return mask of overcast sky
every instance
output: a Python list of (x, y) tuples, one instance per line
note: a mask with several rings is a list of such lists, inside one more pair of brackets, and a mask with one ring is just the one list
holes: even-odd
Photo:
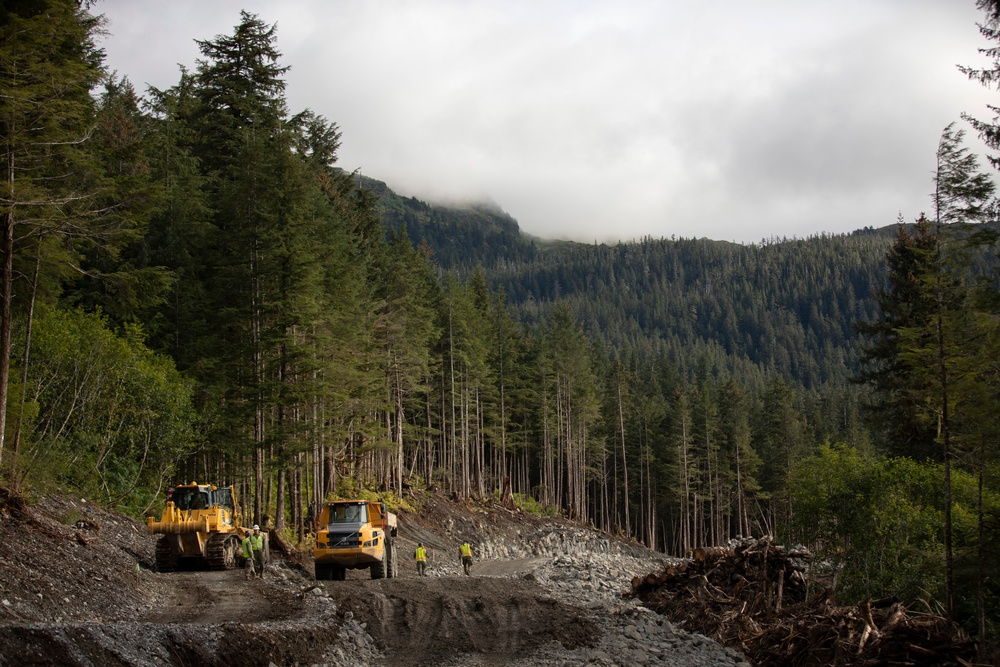
[[(935, 149), (943, 129), (964, 111), (988, 120), (987, 102), (1000, 104), (1000, 95), (965, 79), (955, 64), (982, 66), (975, 0), (613, 0), (169, 0), (101, 0), (92, 11), (106, 15), (110, 34), (102, 43), (109, 66), (144, 91), (146, 83), (163, 89), (177, 83), (180, 64), (193, 69), (200, 54), (194, 41), (232, 33), (242, 8), (277, 26), (277, 44), (288, 67), (286, 95), (292, 114), (308, 107), (338, 124), (344, 136), (338, 165), (387, 182), (395, 191), (430, 201), (490, 199), (516, 218), (526, 234), (591, 242), (677, 236), (748, 242), (893, 224), (900, 213), (909, 221), (928, 208)], [(970, 131), (970, 149), (983, 151)]]

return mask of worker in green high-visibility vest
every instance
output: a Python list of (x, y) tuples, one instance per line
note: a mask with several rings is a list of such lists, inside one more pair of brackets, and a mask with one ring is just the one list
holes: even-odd
[(259, 525), (255, 524), (253, 527), (253, 532), (250, 537), (250, 545), (254, 562), (255, 577), (259, 579), (263, 578), (265, 562), (264, 561), (264, 536), (260, 531)]
[(415, 552), (415, 557), (418, 575), (421, 576), (426, 576), (427, 551), (421, 542), (419, 543)]
[(472, 548), (468, 541), (464, 541), (460, 547), (460, 554), (465, 576), (466, 575), (470, 575), (473, 562), (472, 552)]
[(245, 575), (248, 580), (255, 576), (255, 566), (251, 542), (252, 533), (248, 530), (244, 534), (241, 545), (242, 545), (242, 553), (245, 560)]

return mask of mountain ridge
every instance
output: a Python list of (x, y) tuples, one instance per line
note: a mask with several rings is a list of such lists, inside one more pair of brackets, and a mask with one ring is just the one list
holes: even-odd
[(875, 294), (885, 285), (885, 255), (896, 235), (897, 225), (749, 244), (707, 239), (651, 238), (613, 244), (541, 240), (522, 233), (516, 220), (497, 206), (492, 211), (483, 206), (452, 207), (399, 196), (384, 183), (365, 177), (363, 185), (377, 195), (387, 234), (399, 234), (404, 228), (412, 244), (429, 246), (441, 271), (468, 277), (478, 264), (488, 282), (501, 289), (514, 316), (529, 328), (550, 318), (556, 304), (567, 301), (590, 335), (609, 347), (645, 358), (671, 357), (687, 378), (706, 365), (715, 376), (731, 376), (758, 388), (777, 375), (813, 390), (828, 385), (843, 389), (858, 368), (861, 342), (853, 330), (853, 321), (876, 316)]

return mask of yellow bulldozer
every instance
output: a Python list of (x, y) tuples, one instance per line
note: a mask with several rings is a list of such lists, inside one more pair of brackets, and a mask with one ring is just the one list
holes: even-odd
[(317, 580), (344, 580), (348, 569), (370, 569), (371, 579), (392, 578), (397, 577), (395, 540), (397, 533), (397, 519), (395, 514), (388, 512), (384, 503), (364, 500), (338, 500), (326, 504), (317, 518), (317, 535), (314, 553), (315, 576)]
[[(216, 569), (220, 570), (241, 566), (244, 562), (241, 546), (242, 537), (250, 530), (242, 525), (234, 488), (193, 482), (177, 486), (170, 493), (160, 520), (150, 517), (146, 518), (149, 533), (162, 535), (156, 544), (156, 566), (160, 572), (173, 571), (184, 567)], [(268, 540), (265, 532), (264, 549), (265, 564), (269, 559)]]

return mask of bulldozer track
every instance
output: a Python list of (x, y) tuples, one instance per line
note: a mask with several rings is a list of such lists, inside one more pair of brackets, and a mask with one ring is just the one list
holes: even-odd
[(207, 542), (205, 548), (205, 559), (209, 568), (215, 570), (222, 570), (235, 568), (237, 564), (236, 554), (237, 550), (237, 540), (234, 534), (230, 533), (219, 533), (211, 536)]
[(177, 569), (177, 558), (173, 553), (167, 536), (162, 536), (156, 541), (155, 554), (155, 559), (157, 570), (161, 572), (170, 572)]

